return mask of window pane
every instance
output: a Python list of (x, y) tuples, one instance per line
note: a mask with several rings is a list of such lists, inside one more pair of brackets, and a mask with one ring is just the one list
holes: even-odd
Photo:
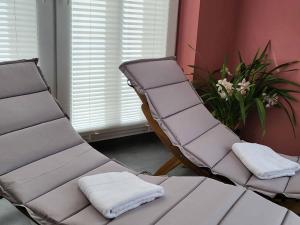
[(168, 18), (169, 10), (169, 0), (72, 0), (72, 42), (71, 46), (72, 56), (71, 70), (72, 76), (72, 87), (71, 116), (72, 122), (76, 129), (80, 131), (87, 131), (131, 125), (145, 122), (145, 119), (140, 109), (140, 101), (132, 89), (127, 84), (125, 77), (119, 72), (118, 67), (123, 61), (144, 58), (162, 57), (166, 55)]
[(0, 61), (19, 59), (32, 58), (37, 57), (38, 48), (37, 39), (37, 32), (36, 9), (36, 0), (1, 0), (0, 3)]

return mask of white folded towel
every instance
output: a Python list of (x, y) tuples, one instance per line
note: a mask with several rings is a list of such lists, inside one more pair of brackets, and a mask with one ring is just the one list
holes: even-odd
[(154, 200), (155, 199), (164, 195), (164, 190), (161, 186), (149, 183), (144, 181), (135, 175), (128, 172), (109, 172), (111, 173), (106, 173), (83, 177), (79, 179), (78, 183), (81, 190), (86, 196), (92, 205), (107, 218), (114, 218), (127, 211), (137, 207), (143, 204)]
[(286, 176), (292, 176), (300, 169), (300, 165), (293, 161), (287, 159), (283, 157), (277, 153), (267, 146), (254, 143), (243, 142), (241, 143), (237, 143), (233, 144), (232, 149), (235, 154), (248, 169), (256, 176), (261, 179), (269, 179), (281, 177)]

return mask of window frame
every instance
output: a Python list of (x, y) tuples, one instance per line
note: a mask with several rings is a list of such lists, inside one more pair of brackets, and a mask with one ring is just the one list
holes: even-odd
[[(54, 21), (50, 18), (39, 16), (39, 26), (48, 26), (50, 27), (53, 22), (55, 42), (53, 48), (55, 52), (54, 60), (51, 52), (47, 51), (45, 55), (41, 54), (42, 58), (46, 65), (48, 60), (51, 62), (48, 68), (44, 64), (43, 69), (49, 70), (48, 74), (52, 71), (54, 77), (50, 77), (54, 91), (54, 93), (61, 104), (64, 111), (70, 116), (71, 110), (71, 67), (70, 63), (71, 57), (71, 0), (55, 0), (52, 4), (47, 1), (41, 1), (40, 5), (38, 9), (40, 11), (37, 15), (43, 15), (42, 10), (53, 10), (53, 13), (49, 15), (54, 15)], [(144, 124), (132, 125), (124, 127), (106, 129), (81, 133), (88, 141), (94, 141), (132, 135), (151, 131), (147, 123)], [(179, 0), (169, 0), (169, 13), (167, 37), (167, 56), (171, 56), (175, 55), (176, 45), (177, 27)], [(46, 39), (45, 35), (41, 34), (41, 38), (44, 40)], [(52, 70), (54, 66), (56, 70)], [(38, 42), (43, 44), (43, 41)]]

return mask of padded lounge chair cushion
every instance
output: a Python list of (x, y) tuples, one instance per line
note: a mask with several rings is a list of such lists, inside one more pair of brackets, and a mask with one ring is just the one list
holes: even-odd
[[(85, 143), (78, 134), (74, 131), (69, 122), (46, 90), (46, 86), (42, 81), (34, 61), (23, 61), (0, 66), (0, 80), (5, 79), (6, 84), (13, 87), (7, 91), (1, 90), (0, 109), (0, 123), (1, 127), (0, 142), (0, 193), (16, 205), (23, 206), (38, 223), (45, 225), (99, 225), (103, 224), (140, 225), (160, 224), (167, 225), (195, 224), (199, 225), (204, 224), (218, 225), (222, 223), (234, 225), (244, 224), (285, 225), (300, 224), (300, 218), (293, 213), (243, 188), (224, 184), (207, 178), (199, 177), (155, 177), (143, 175), (138, 175), (146, 181), (162, 185), (166, 191), (166, 196), (128, 212), (113, 220), (107, 220), (91, 206), (79, 189), (77, 182), (80, 176), (116, 171), (130, 171), (129, 169), (109, 159)], [(25, 86), (20, 89), (18, 88), (24, 84)], [(8, 111), (11, 116), (7, 115)]]
[[(234, 182), (272, 197), (278, 194), (283, 194), (289, 197), (300, 199), (300, 173), (290, 179), (286, 177), (270, 180), (260, 180), (253, 176), (250, 172), (235, 156), (231, 150), (232, 144), (241, 141), (237, 135), (214, 118), (205, 107), (202, 100), (191, 85), (176, 62), (174, 57), (166, 57), (168, 58), (137, 60), (123, 63), (120, 68), (138, 93), (145, 95), (152, 115), (162, 129), (169, 138), (173, 145), (178, 146), (182, 153), (196, 165), (200, 167), (206, 167), (210, 169), (212, 173), (221, 175), (230, 179)], [(299, 157), (291, 157), (283, 155), (283, 156), (291, 159), (300, 162)]]

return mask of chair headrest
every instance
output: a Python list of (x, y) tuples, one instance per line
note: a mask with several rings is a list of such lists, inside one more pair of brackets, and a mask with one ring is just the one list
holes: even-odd
[(3, 62), (0, 63), (0, 99), (16, 96), (28, 94), (37, 92), (47, 90), (47, 86), (41, 75), (39, 70), (37, 66), (37, 59), (32, 59), (28, 60), (23, 60)]
[(143, 94), (145, 90), (162, 86), (180, 82), (186, 81), (187, 79), (184, 74), (180, 67), (177, 63), (175, 57), (164, 57), (166, 58), (144, 59), (125, 62), (121, 64), (119, 68), (124, 74), (128, 79), (132, 85), (139, 93)]

